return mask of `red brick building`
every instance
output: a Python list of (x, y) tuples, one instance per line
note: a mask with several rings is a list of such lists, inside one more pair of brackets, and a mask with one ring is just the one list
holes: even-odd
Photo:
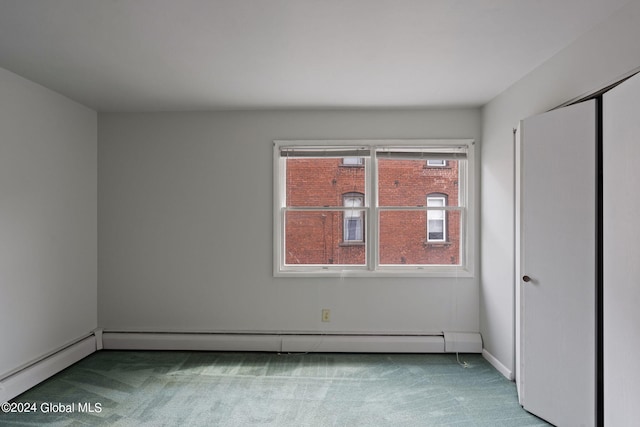
[[(285, 222), (285, 264), (366, 264), (367, 216), (361, 208), (369, 198), (365, 196), (365, 161), (360, 158), (298, 158), (286, 160), (286, 206), (308, 209), (299, 211), (288, 211)], [(456, 211), (428, 210), (424, 207), (458, 206), (458, 162), (449, 160), (394, 160), (378, 159), (378, 181), (377, 198), (380, 209), (379, 224), (379, 263), (385, 265), (456, 265), (460, 263), (460, 213)], [(422, 207), (418, 210), (398, 209), (402, 207)], [(312, 206), (323, 210), (310, 210)]]

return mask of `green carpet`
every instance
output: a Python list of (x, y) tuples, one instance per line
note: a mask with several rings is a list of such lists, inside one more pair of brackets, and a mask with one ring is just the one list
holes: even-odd
[[(5, 426), (94, 426), (103, 425), (128, 426), (364, 426), (544, 426), (545, 422), (529, 414), (518, 405), (514, 383), (504, 378), (479, 355), (461, 355), (459, 360), (468, 362), (466, 369), (458, 363), (454, 354), (302, 354), (142, 351), (99, 351), (21, 395), (12, 402), (26, 403), (37, 410), (32, 413), (0, 413), (0, 425)], [(67, 413), (50, 412), (59, 409), (55, 404), (62, 404)]]

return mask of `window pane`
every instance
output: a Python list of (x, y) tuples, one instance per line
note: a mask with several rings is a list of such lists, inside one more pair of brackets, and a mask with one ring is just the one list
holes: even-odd
[(436, 220), (428, 219), (428, 241), (444, 241), (445, 239), (444, 228), (445, 230), (444, 223), (444, 219)]
[[(348, 224), (349, 230), (345, 232), (343, 228), (348, 221), (343, 221), (344, 211), (291, 211), (285, 213), (285, 265), (329, 265), (333, 264), (366, 265), (366, 259), (365, 244), (344, 244), (343, 235), (353, 232), (353, 236), (360, 239), (353, 239), (362, 241), (362, 234), (363, 227), (358, 224)], [(362, 221), (365, 212), (359, 211), (360, 216), (353, 222)]]
[[(344, 206), (347, 207), (362, 207), (363, 205), (363, 195), (357, 194), (348, 194), (344, 196)], [(357, 212), (357, 210), (349, 210), (346, 212)]]
[(365, 164), (364, 163), (364, 158), (362, 157), (344, 157), (343, 160), (343, 165), (356, 166)]
[(447, 168), (427, 168), (425, 160), (393, 160), (378, 158), (378, 200), (379, 206), (424, 206), (427, 194), (438, 193), (446, 196), (449, 206), (458, 206), (459, 194), (459, 161), (447, 160)]
[(447, 161), (445, 160), (427, 160), (427, 166), (434, 167), (443, 167), (447, 166)]
[[(427, 197), (427, 206), (430, 207), (442, 207), (446, 205), (444, 196), (429, 196), (431, 197)], [(435, 213), (441, 212), (442, 211), (429, 211)]]
[(286, 159), (286, 206), (309, 207), (332, 207), (343, 206), (343, 195), (350, 192), (365, 193), (365, 167), (341, 167), (343, 158), (306, 158), (296, 159)]
[(363, 239), (362, 226), (362, 222), (360, 218), (347, 218), (345, 222), (345, 236), (344, 241), (362, 241)]
[(395, 210), (391, 211), (381, 211), (379, 217), (379, 264), (384, 265), (399, 265), (403, 264), (422, 265), (460, 265), (460, 211), (435, 211), (444, 213), (442, 220), (435, 220), (429, 232), (433, 232), (435, 237), (438, 232), (444, 234), (444, 229), (448, 230), (445, 241), (435, 242), (429, 241), (427, 235), (427, 211), (412, 211)]

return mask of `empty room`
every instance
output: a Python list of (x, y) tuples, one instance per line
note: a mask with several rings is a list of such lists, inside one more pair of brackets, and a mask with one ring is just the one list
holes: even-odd
[(636, 426), (635, 404), (640, 400), (640, 371), (633, 357), (640, 351), (638, 193), (640, 149), (640, 0), (182, 0), (0, 0), (0, 425), (441, 426)]

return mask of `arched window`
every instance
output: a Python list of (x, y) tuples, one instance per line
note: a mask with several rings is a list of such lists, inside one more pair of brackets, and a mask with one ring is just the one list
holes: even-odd
[[(343, 232), (343, 242), (364, 242), (364, 211), (360, 209), (348, 209), (344, 211)], [(364, 195), (361, 193), (347, 193), (343, 195), (343, 206), (350, 208), (360, 208), (364, 206)]]
[[(431, 210), (433, 209), (427, 211), (427, 242), (445, 242), (447, 239), (446, 210)], [(427, 208), (436, 207), (443, 207), (447, 205), (447, 195), (439, 193), (434, 193), (427, 195)]]

